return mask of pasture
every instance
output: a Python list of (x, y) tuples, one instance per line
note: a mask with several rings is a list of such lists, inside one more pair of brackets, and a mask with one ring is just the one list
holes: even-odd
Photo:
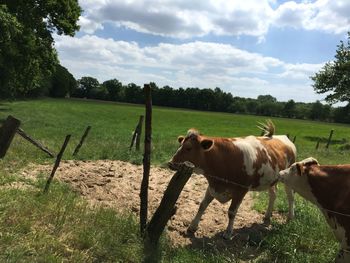
[[(129, 214), (118, 214), (112, 209), (103, 209), (91, 210), (84, 201), (62, 183), (54, 183), (52, 191), (47, 199), (35, 194), (42, 186), (43, 180), (34, 181), (18, 176), (18, 172), (30, 163), (39, 164), (52, 164), (53, 160), (16, 135), (5, 159), (0, 161), (0, 186), (3, 193), (0, 205), (2, 213), (0, 217), (0, 242), (1, 260), (13, 262), (20, 260), (80, 261), (137, 262), (142, 258), (142, 246), (137, 234), (137, 218)], [(0, 120), (11, 114), (22, 121), (21, 128), (53, 151), (57, 152), (67, 134), (71, 134), (72, 138), (63, 159), (94, 160), (120, 160), (138, 164), (142, 163), (142, 152), (128, 151), (133, 130), (137, 123), (139, 115), (144, 114), (144, 106), (77, 100), (65, 100), (44, 99), (36, 100), (0, 103)], [(316, 208), (298, 197), (296, 204), (296, 220), (288, 224), (273, 220), (271, 229), (261, 237), (256, 237), (253, 231), (245, 245), (239, 248), (240, 253), (231, 254), (230, 245), (216, 246), (215, 242), (203, 242), (202, 246), (194, 249), (189, 246), (174, 249), (165, 235), (163, 242), (164, 251), (163, 256), (164, 262), (240, 262), (244, 261), (261, 262), (330, 262), (337, 252), (337, 245), (323, 218)], [(238, 115), (153, 107), (152, 160), (153, 165), (161, 166), (170, 158), (177, 148), (177, 135), (184, 135), (189, 128), (194, 127), (200, 130), (204, 135), (232, 137), (261, 134), (256, 125), (267, 118), (260, 116)], [(344, 125), (277, 118), (271, 118), (276, 126), (276, 134), (289, 134), (292, 139), (295, 135), (299, 160), (311, 156), (326, 164), (349, 163), (350, 126)], [(79, 154), (74, 159), (72, 153), (87, 125), (93, 126)], [(254, 209), (259, 212), (266, 210), (266, 193), (254, 193)], [(279, 191), (275, 210), (285, 215), (287, 208), (283, 191)], [(329, 150), (324, 147), (331, 129), (335, 130)], [(9, 188), (8, 185), (19, 181), (32, 187)], [(320, 138), (321, 142), (319, 149), (315, 150), (316, 141)], [(40, 248), (35, 243), (47, 244)]]

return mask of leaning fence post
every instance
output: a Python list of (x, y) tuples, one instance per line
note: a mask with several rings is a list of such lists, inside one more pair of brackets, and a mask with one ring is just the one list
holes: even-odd
[(149, 179), (150, 167), (151, 145), (152, 119), (152, 105), (151, 88), (149, 84), (144, 84), (145, 97), (146, 101), (145, 102), (146, 113), (145, 114), (145, 132), (144, 145), (143, 168), (143, 176), (141, 184), (140, 195), (140, 231), (143, 236), (147, 222), (148, 204), (148, 191)]
[(331, 141), (334, 130), (332, 129), (330, 132), (330, 133), (326, 147), (328, 150)]
[(0, 133), (0, 158), (2, 158), (5, 156), (8, 149), (21, 122), (17, 119), (9, 115), (1, 128)]
[(133, 134), (130, 146), (129, 145), (129, 150), (131, 150), (136, 140), (136, 150), (139, 150), (140, 148), (140, 140), (142, 132), (142, 125), (144, 117), (143, 115), (140, 115), (138, 124), (137, 125), (133, 133)]
[(318, 139), (315, 149), (317, 150), (319, 148), (320, 140), (321, 139)]
[(147, 226), (147, 234), (148, 240), (153, 246), (157, 246), (160, 237), (168, 221), (175, 212), (174, 208), (177, 200), (179, 196), (185, 185), (191, 176), (193, 172), (194, 166), (192, 163), (186, 162), (181, 164), (178, 170), (174, 175), (170, 181), (161, 201), (159, 206), (155, 212), (152, 218)]
[(88, 134), (91, 128), (91, 126), (87, 126), (87, 127), (79, 143), (76, 147), (73, 153), (73, 156), (77, 155), (81, 147), (84, 142), (84, 141)]
[(17, 133), (22, 137), (44, 152), (48, 154), (52, 158), (56, 156), (48, 149), (40, 143), (35, 140), (28, 135), (20, 128), (18, 128)]
[(139, 122), (137, 128), (136, 146), (136, 150), (139, 150), (140, 148), (140, 141), (142, 133), (142, 126), (144, 117), (142, 114), (139, 119)]
[(47, 181), (44, 189), (44, 193), (47, 193), (48, 190), (52, 180), (59, 165), (64, 152), (67, 145), (70, 139), (71, 135), (67, 135), (63, 144), (60, 151), (57, 156), (56, 159), (53, 169)]

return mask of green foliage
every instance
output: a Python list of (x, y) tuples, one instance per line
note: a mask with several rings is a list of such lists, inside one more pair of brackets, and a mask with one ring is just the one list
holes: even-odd
[(31, 0), (27, 1), (11, 0), (0, 0), (0, 51), (0, 98), (12, 98), (24, 96), (28, 96), (32, 90), (39, 89), (55, 69), (57, 62), (57, 55), (53, 45), (53, 39), (51, 35), (54, 31), (60, 34), (74, 35), (74, 32), (79, 29), (77, 22), (81, 12), (77, 0), (68, 0), (60, 1), (56, 0), (44, 1), (39, 1)]
[(107, 89), (108, 93), (108, 100), (116, 101), (120, 101), (123, 97), (122, 90), (122, 83), (116, 79), (112, 79), (110, 80), (104, 81), (102, 85)]
[[(297, 103), (292, 100), (285, 102), (278, 102), (276, 98), (270, 95), (261, 95), (256, 99), (237, 97), (233, 97), (231, 93), (225, 92), (217, 87), (215, 89), (183, 88), (175, 89), (169, 86), (159, 88), (155, 83), (151, 82), (152, 94), (152, 101), (153, 105), (181, 108), (209, 111), (222, 112), (239, 113), (257, 115), (294, 118), (327, 121), (335, 121), (333, 114), (334, 108), (328, 105), (323, 105), (318, 101), (315, 103)], [(124, 85), (116, 79), (107, 80), (100, 85), (96, 79), (89, 77), (84, 77), (78, 82), (82, 82), (80, 86), (71, 93), (73, 97), (98, 99), (139, 104), (144, 104), (143, 88), (133, 83)], [(350, 123), (345, 116), (343, 120), (339, 120), (340, 114), (337, 119), (338, 122)]]
[(70, 94), (75, 90), (77, 86), (77, 82), (71, 73), (64, 67), (59, 64), (58, 64), (51, 78), (51, 86), (49, 92), (51, 97), (61, 97), (61, 98), (65, 97)]
[(95, 94), (97, 94), (97, 91), (100, 87), (99, 81), (95, 78), (91, 77), (82, 77), (82, 78), (78, 80), (78, 86), (74, 94), (76, 97), (87, 98), (94, 98)]
[(311, 78), (314, 82), (313, 86), (315, 91), (320, 94), (327, 93), (331, 93), (326, 96), (326, 101), (331, 103), (340, 102), (350, 102), (350, 32), (348, 32), (348, 39), (346, 45), (342, 40), (337, 47), (335, 58), (335, 60), (331, 62), (327, 62), (321, 70), (313, 76)]
[(294, 100), (290, 100), (284, 105), (284, 109), (283, 110), (288, 118), (292, 118), (296, 116), (296, 102), (295, 104)]

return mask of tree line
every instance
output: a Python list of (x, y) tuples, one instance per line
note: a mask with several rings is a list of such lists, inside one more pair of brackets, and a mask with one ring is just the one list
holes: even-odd
[[(286, 102), (281, 102), (271, 95), (260, 95), (255, 99), (235, 96), (217, 87), (213, 89), (201, 89), (194, 87), (180, 88), (176, 89), (169, 86), (159, 87), (153, 82), (151, 82), (152, 94), (152, 100), (154, 105), (178, 108), (182, 108), (206, 111), (222, 112), (280, 117), (317, 120), (321, 121), (350, 123), (350, 107), (333, 107), (327, 104), (323, 104), (319, 101), (309, 103), (295, 102), (293, 99)], [(53, 75), (51, 84), (48, 90), (50, 96), (55, 97), (69, 97), (93, 99), (120, 102), (140, 104), (144, 104), (144, 95), (143, 88), (134, 83), (124, 84), (120, 81), (116, 79), (111, 79), (101, 83), (95, 78), (86, 76), (76, 81), (73, 76), (64, 67), (60, 66), (60, 70)]]

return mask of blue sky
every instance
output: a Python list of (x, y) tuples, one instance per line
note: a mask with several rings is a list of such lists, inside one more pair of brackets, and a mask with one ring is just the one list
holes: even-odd
[(159, 86), (213, 88), (218, 87), (237, 96), (256, 98), (259, 95), (270, 94), (279, 100), (286, 101), (290, 99), (307, 102), (324, 99), (324, 95), (314, 94), (310, 77), (320, 70), (325, 63), (334, 59), (336, 47), (341, 40), (345, 40), (350, 29), (350, 0), (288, 1), (262, 0), (247, 0), (243, 1), (233, 0), (151, 0), (147, 1), (137, 0), (118, 1), (114, 0), (85, 0), (79, 2), (84, 11), (79, 21), (81, 29), (74, 38), (63, 36), (56, 36), (56, 45), (61, 63), (77, 78), (84, 76), (93, 76), (101, 82), (109, 79), (116, 78), (125, 84), (133, 82), (139, 85), (153, 81)]

